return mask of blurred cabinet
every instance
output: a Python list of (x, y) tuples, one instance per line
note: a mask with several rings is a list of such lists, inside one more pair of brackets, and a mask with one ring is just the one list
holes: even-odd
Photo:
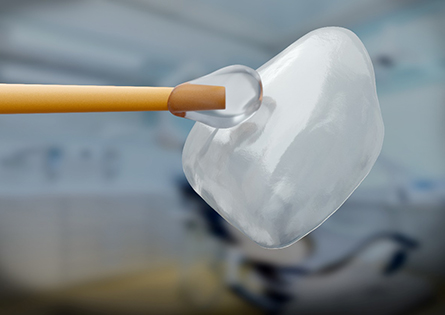
[(0, 203), (0, 279), (8, 284), (12, 284), (20, 286), (49, 286), (59, 282), (61, 270), (60, 261), (60, 238), (61, 230), (58, 223), (60, 219), (60, 200), (56, 199), (36, 198), (23, 199), (15, 198), (1, 198)]
[(173, 197), (157, 194), (146, 195), (137, 194), (133, 195), (113, 195), (26, 197), (0, 197), (0, 281), (21, 286), (35, 288), (52, 287), (84, 281), (156, 267), (174, 260), (176, 244), (179, 237), (175, 236), (180, 230), (179, 222), (171, 217), (172, 209), (178, 206)]

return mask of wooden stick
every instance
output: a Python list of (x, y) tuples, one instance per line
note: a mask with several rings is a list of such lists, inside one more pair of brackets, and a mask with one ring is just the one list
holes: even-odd
[[(80, 112), (107, 112), (130, 111), (160, 111), (169, 110), (169, 98), (174, 88), (166, 87), (132, 87), (110, 86), (86, 86), (64, 85), (38, 85), (16, 84), (0, 84), (0, 114), (35, 113), (57, 113)], [(196, 100), (203, 98), (209, 98), (207, 109), (221, 109), (221, 100), (225, 107), (225, 98), (224, 87), (209, 86), (203, 85), (199, 91), (194, 94)], [(184, 92), (184, 104), (182, 110), (197, 110), (191, 109), (190, 92)], [(181, 107), (181, 93), (175, 93), (175, 107)]]

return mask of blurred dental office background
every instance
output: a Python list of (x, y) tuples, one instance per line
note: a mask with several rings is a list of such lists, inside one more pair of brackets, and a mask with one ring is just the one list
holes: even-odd
[(242, 312), (246, 313), (353, 314), (437, 314), (445, 312), (445, 41), (445, 2), (438, 0), (354, 0), (278, 1), (256, 0), (234, 1), (212, 0), (16, 0), (0, 2), (0, 83), (17, 83), (173, 86), (231, 64), (241, 64), (257, 68), (308, 31), (325, 26), (342, 26), (352, 29), (366, 45), (375, 66), (377, 86), (386, 132), (382, 154), (369, 176), (339, 211), (317, 230), (287, 249), (275, 251), (261, 249), (225, 223), (195, 195), (186, 182), (181, 167), (182, 146), (193, 123), (166, 113), (118, 113), (7, 115), (0, 116), (0, 314), (181, 314)]

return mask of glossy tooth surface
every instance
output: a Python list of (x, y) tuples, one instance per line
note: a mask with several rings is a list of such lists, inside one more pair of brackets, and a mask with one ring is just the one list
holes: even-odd
[(260, 245), (269, 248), (279, 248), (292, 244), (317, 227), (338, 209), (368, 174), (380, 153), (384, 134), (384, 129), (375, 87), (374, 71), (368, 53), (357, 36), (350, 31), (342, 28), (322, 28), (309, 33), (258, 69), (263, 83), (263, 102), (257, 113), (240, 125), (229, 129), (217, 129), (197, 122), (188, 136), (183, 152), (183, 168), (189, 182), (205, 201), (228, 221)]

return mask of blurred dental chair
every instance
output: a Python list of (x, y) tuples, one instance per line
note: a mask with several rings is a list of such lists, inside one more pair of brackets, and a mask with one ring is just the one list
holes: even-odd
[[(372, 207), (360, 207), (345, 205), (320, 227), (292, 246), (279, 250), (268, 250), (260, 247), (226, 222), (198, 196), (186, 182), (181, 182), (180, 187), (185, 204), (190, 204), (189, 214), (184, 221), (185, 231), (184, 259), (181, 263), (182, 273), (181, 289), (182, 295), (186, 300), (198, 307), (205, 308), (216, 302), (222, 290), (228, 289), (242, 299), (263, 311), (274, 313), (282, 313), (298, 311), (303, 314), (319, 313), (336, 311), (346, 313), (350, 312), (354, 313), (361, 312), (367, 301), (376, 301), (372, 288), (374, 286), (385, 304), (379, 308), (380, 314), (398, 314), (400, 310), (420, 301), (430, 295), (430, 286), (422, 280), (398, 276), (409, 256), (419, 245), (415, 239), (391, 229), (391, 219), (383, 209)], [(327, 310), (320, 309), (319, 304), (328, 305), (332, 295), (339, 297), (342, 292), (348, 293), (346, 299), (334, 299), (335, 302), (341, 301), (340, 305), (335, 305)], [(355, 295), (363, 291), (370, 292), (361, 296), (362, 304), (355, 302)], [(318, 285), (325, 289), (306, 290)], [(401, 292), (394, 298), (393, 290)], [(408, 292), (406, 286), (415, 288)]]

